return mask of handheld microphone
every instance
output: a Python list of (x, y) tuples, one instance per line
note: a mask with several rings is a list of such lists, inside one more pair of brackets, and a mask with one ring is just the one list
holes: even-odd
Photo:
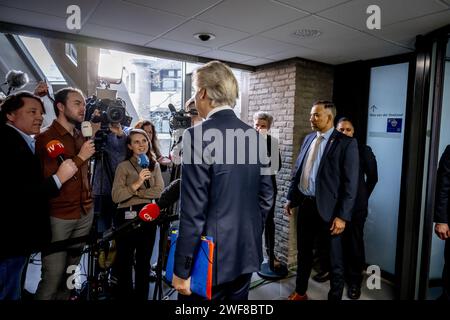
[(12, 90), (19, 89), (23, 88), (29, 81), (28, 75), (25, 73), (21, 71), (14, 70), (10, 70), (6, 75), (5, 80), (5, 84), (8, 84), (9, 88), (8, 89), (7, 95), (9, 95), (10, 94)]
[(140, 210), (139, 214), (139, 218), (140, 220), (145, 222), (149, 222), (153, 221), (159, 217), (160, 213), (160, 209), (158, 205), (154, 203), (149, 203)]
[(81, 124), (81, 130), (83, 137), (90, 139), (93, 135), (93, 131), (92, 126), (90, 121), (83, 121)]
[[(150, 163), (148, 156), (145, 154), (139, 154), (138, 158), (138, 162), (137, 160), (139, 166), (144, 169), (148, 168)], [(148, 180), (144, 181), (145, 188), (150, 188), (150, 186)]]
[(50, 158), (57, 159), (59, 165), (65, 160), (64, 156), (65, 148), (63, 144), (58, 140), (52, 140), (48, 142), (46, 146), (47, 152), (50, 157)]

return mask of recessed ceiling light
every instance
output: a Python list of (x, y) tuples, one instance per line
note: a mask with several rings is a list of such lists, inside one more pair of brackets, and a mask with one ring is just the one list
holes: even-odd
[(295, 36), (301, 38), (314, 38), (318, 37), (323, 33), (319, 30), (313, 29), (298, 29), (292, 34)]
[(197, 33), (193, 35), (196, 39), (200, 39), (199, 40), (204, 42), (209, 41), (215, 39), (215, 35), (211, 33)]

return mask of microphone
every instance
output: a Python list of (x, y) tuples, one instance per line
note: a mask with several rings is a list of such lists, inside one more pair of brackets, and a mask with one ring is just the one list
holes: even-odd
[[(141, 168), (145, 169), (149, 167), (150, 163), (148, 156), (145, 154), (139, 154), (138, 157), (138, 161), (137, 159), (138, 164)], [(146, 180), (145, 179), (144, 184), (146, 188), (150, 188), (150, 186), (148, 180)]]
[(160, 213), (160, 208), (157, 204), (153, 203), (149, 203), (140, 210), (139, 215), (138, 215), (140, 220), (145, 222), (149, 222), (153, 221), (159, 217)]
[(93, 129), (90, 121), (83, 121), (81, 124), (81, 130), (83, 137), (87, 138), (91, 138), (93, 135)]
[(25, 73), (21, 71), (14, 70), (10, 70), (6, 75), (5, 80), (5, 84), (8, 84), (9, 88), (8, 89), (7, 95), (9, 95), (10, 94), (12, 90), (19, 89), (23, 88), (29, 81), (28, 75)]
[(180, 196), (180, 185), (181, 179), (179, 178), (170, 183), (167, 187), (165, 187), (161, 194), (160, 198), (156, 202), (160, 209), (164, 209), (168, 208), (178, 200)]
[(50, 157), (50, 158), (57, 159), (59, 165), (65, 160), (64, 156), (65, 148), (63, 144), (58, 140), (52, 140), (48, 142), (46, 146), (47, 152)]

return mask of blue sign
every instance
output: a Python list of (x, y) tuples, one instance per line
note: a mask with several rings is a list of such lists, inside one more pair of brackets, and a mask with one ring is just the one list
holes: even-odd
[(402, 118), (388, 118), (387, 121), (387, 132), (397, 133), (401, 133), (402, 127)]

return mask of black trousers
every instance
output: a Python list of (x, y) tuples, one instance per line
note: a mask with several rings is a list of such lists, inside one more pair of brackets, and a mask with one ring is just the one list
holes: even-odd
[[(237, 301), (248, 300), (249, 289), (252, 273), (240, 275), (239, 277), (232, 281), (217, 285), (212, 287), (212, 300), (219, 301)], [(189, 296), (178, 294), (178, 300), (183, 301), (196, 301), (207, 300), (203, 297), (193, 293)]]
[(320, 236), (328, 238), (329, 248), (329, 256), (331, 277), (330, 284), (330, 289), (328, 296), (328, 300), (341, 300), (344, 286), (344, 269), (342, 239), (342, 235), (331, 236), (330, 231), (330, 223), (324, 221), (320, 216), (317, 209), (315, 198), (305, 198), (299, 209), (297, 220), (297, 249), (298, 247), (297, 261), (296, 292), (302, 295), (306, 293), (308, 287), (308, 283), (312, 268), (314, 243), (317, 237)]
[[(148, 300), (150, 276), (150, 262), (156, 235), (157, 223), (144, 223), (139, 228), (117, 238), (116, 243), (117, 252), (115, 264), (115, 274), (117, 278), (117, 285), (115, 295), (117, 299), (122, 299), (127, 300), (131, 299), (136, 300)], [(125, 210), (118, 209), (118, 222), (119, 226), (125, 222), (124, 217)], [(135, 274), (134, 290), (133, 287), (133, 263)], [(137, 206), (132, 208), (138, 212), (141, 208)]]
[(275, 240), (275, 224), (274, 220), (275, 204), (275, 200), (270, 211), (266, 219), (264, 232), (264, 236), (265, 246), (266, 252), (269, 258), (269, 263), (271, 271), (272, 270), (274, 270), (275, 253), (274, 254)]
[(444, 266), (442, 275), (443, 285), (443, 297), (450, 301), (450, 239), (445, 240), (444, 259)]
[(364, 226), (367, 215), (367, 211), (363, 211), (361, 212), (354, 212), (353, 217), (351, 222), (347, 223), (346, 227), (343, 233), (343, 243), (345, 267), (345, 277), (349, 286), (355, 285), (360, 287), (363, 279), (363, 272), (365, 268), (365, 257), (364, 234)]

